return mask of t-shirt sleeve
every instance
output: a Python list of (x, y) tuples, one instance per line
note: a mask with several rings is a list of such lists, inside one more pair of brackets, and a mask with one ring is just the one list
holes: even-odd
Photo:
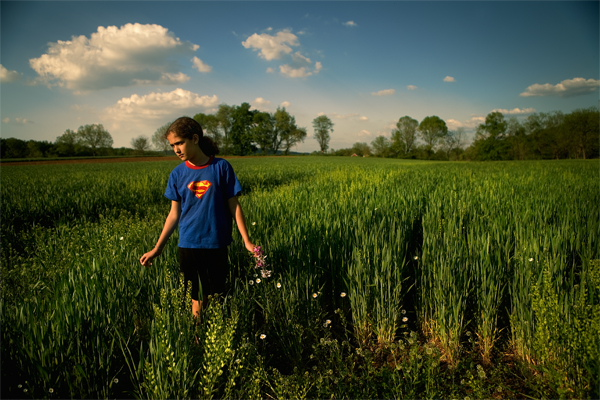
[(166, 190), (164, 195), (170, 200), (175, 201), (181, 202), (181, 197), (178, 192), (177, 187), (176, 181), (177, 181), (175, 172), (174, 171), (170, 174)]
[(225, 189), (224, 195), (227, 200), (235, 196), (238, 196), (241, 192), (241, 185), (238, 180), (236, 176), (232, 166), (225, 160), (224, 167), (224, 173), (225, 185), (223, 185)]

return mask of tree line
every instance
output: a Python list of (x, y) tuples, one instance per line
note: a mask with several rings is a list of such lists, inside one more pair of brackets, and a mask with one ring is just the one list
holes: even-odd
[[(408, 116), (400, 117), (389, 139), (381, 134), (369, 143), (357, 142), (351, 148), (334, 150), (329, 148), (330, 135), (335, 124), (325, 115), (320, 115), (313, 120), (314, 138), (318, 143), (320, 150), (312, 153), (343, 156), (363, 156), (447, 160), (521, 160), (532, 159), (597, 158), (599, 154), (599, 129), (600, 114), (597, 107), (578, 109), (568, 114), (557, 112), (531, 114), (521, 122), (513, 116), (507, 120), (501, 112), (489, 113), (484, 122), (477, 127), (474, 141), (466, 148), (467, 138), (465, 129), (449, 130), (445, 122), (437, 116), (428, 116), (420, 122)], [(197, 113), (193, 118), (201, 124), (206, 135), (210, 136), (218, 146), (222, 155), (289, 154), (292, 148), (307, 137), (307, 129), (297, 125), (294, 117), (281, 106), (273, 113), (250, 109), (248, 102), (237, 106), (221, 104), (214, 114)], [(12, 138), (0, 140), (1, 159), (81, 156), (155, 154), (159, 153), (170, 154), (171, 148), (164, 135), (171, 121), (156, 129), (151, 138), (141, 135), (131, 140), (131, 148), (114, 149), (112, 137), (101, 124), (84, 125), (75, 131), (68, 129), (52, 143), (45, 141), (23, 140)]]
[(600, 113), (597, 107), (583, 109), (578, 109), (566, 114), (558, 111), (547, 113), (533, 113), (520, 122), (515, 116), (507, 119), (499, 112), (492, 112), (487, 115), (484, 122), (477, 127), (473, 142), (465, 148), (467, 139), (465, 131), (462, 127), (450, 132), (445, 122), (436, 116), (428, 116), (420, 122), (408, 116), (400, 117), (389, 139), (381, 134), (368, 144), (364, 142), (357, 142), (350, 148), (328, 151), (330, 155), (348, 156), (352, 155), (403, 158), (449, 160), (473, 160), (477, 161), (504, 160), (561, 159), (573, 158), (586, 159), (599, 158), (600, 128)]

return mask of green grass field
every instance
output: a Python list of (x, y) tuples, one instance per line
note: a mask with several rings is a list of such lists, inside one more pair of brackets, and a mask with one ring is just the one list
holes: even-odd
[(234, 242), (230, 247), (230, 293), (214, 300), (198, 325), (193, 322), (187, 293), (182, 293), (177, 261), (177, 231), (153, 267), (143, 268), (138, 259), (155, 245), (171, 203), (163, 196), (169, 173), (178, 161), (97, 164), (4, 166), (1, 171), (1, 326), (2, 398), (527, 398), (598, 398), (600, 348), (599, 175), (598, 160), (483, 163), (444, 163), (367, 158), (310, 157), (230, 159), (243, 188), (241, 199), (252, 240), (264, 250), (272, 277), (263, 279), (234, 228)]

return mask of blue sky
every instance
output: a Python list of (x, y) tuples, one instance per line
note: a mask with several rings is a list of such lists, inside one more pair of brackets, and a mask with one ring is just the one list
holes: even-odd
[(260, 2), (144, 1), (122, 2), (17, 2), (1, 1), (1, 85), (0, 124), (2, 137), (53, 141), (67, 129), (100, 122), (112, 135), (115, 147), (129, 147), (132, 137), (152, 135), (158, 127), (182, 115), (215, 112), (219, 104), (237, 105), (248, 101), (254, 108), (272, 112), (282, 105), (309, 134), (296, 151), (318, 150), (311, 121), (322, 113), (335, 123), (329, 147), (336, 149), (350, 147), (356, 142), (370, 142), (380, 135), (389, 136), (399, 118), (407, 115), (419, 121), (432, 114), (441, 117), (452, 131), (461, 127), (471, 133), (488, 113), (498, 109), (508, 117), (524, 118), (534, 112), (568, 111), (598, 105), (599, 67), (599, 2), (410, 2), (396, 1), (374, 2)]

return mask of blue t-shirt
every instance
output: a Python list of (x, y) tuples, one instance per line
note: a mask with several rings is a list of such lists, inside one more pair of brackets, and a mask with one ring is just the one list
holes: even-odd
[(171, 172), (165, 194), (168, 199), (181, 202), (181, 214), (179, 222), (179, 248), (219, 248), (227, 246), (232, 242), (232, 216), (228, 207), (228, 200), (241, 192), (241, 186), (232, 167), (226, 160), (218, 158), (211, 158), (204, 166), (194, 166), (187, 161), (179, 165)]

